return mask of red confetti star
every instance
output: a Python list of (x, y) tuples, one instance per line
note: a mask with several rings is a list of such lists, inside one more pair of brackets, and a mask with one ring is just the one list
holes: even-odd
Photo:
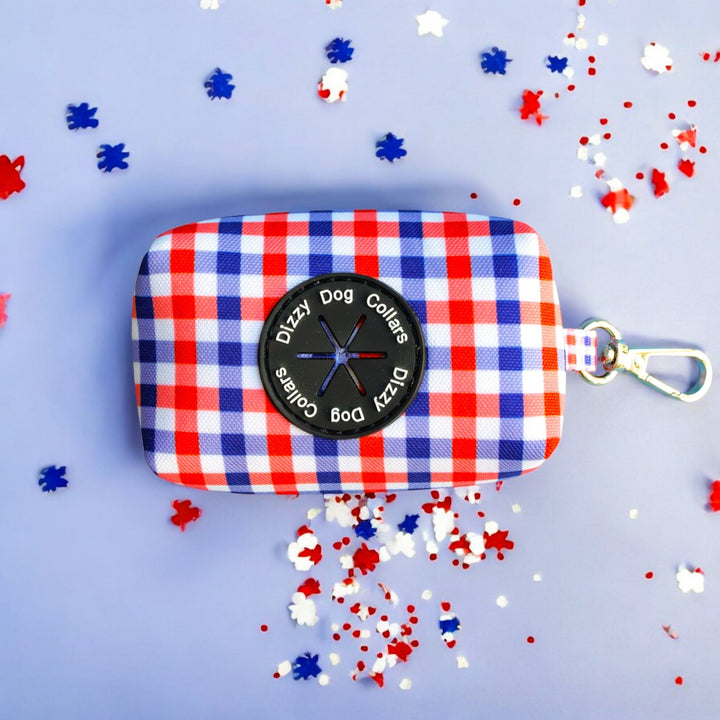
[(712, 512), (716, 512), (720, 511), (720, 480), (715, 480), (711, 487), (711, 492), (709, 498), (709, 505)]
[(658, 198), (666, 194), (671, 190), (665, 178), (665, 173), (653, 168), (651, 180), (653, 186), (655, 198)]
[(320, 584), (318, 580), (313, 578), (308, 578), (304, 583), (299, 586), (297, 591), (303, 593), (307, 597), (309, 597), (316, 594), (320, 594), (321, 592)]
[(696, 147), (697, 135), (697, 127), (693, 125), (689, 129), (678, 132), (675, 136), (678, 144), (688, 143), (692, 148)]
[(609, 192), (601, 199), (601, 203), (605, 208), (609, 208), (614, 213), (621, 209), (630, 210), (636, 198), (630, 194), (624, 187), (623, 189)]
[(695, 164), (692, 160), (686, 159), (681, 159), (678, 163), (678, 170), (688, 177), (693, 177), (695, 169)]
[(191, 500), (187, 499), (185, 500), (174, 500), (171, 505), (177, 513), (170, 518), (172, 523), (179, 527), (184, 532), (188, 523), (197, 521), (200, 517), (202, 513), (201, 509), (192, 505)]
[(359, 549), (354, 553), (353, 558), (354, 567), (360, 570), (363, 575), (364, 575), (375, 570), (376, 566), (380, 561), (379, 553), (375, 550), (369, 548), (364, 542)]
[(24, 156), (18, 156), (13, 162), (7, 155), (0, 155), (0, 199), (6, 199), (15, 192), (19, 193), (27, 186), (20, 176), (20, 172), (24, 167), (25, 161)]
[(394, 654), (401, 662), (406, 662), (412, 652), (412, 648), (409, 644), (395, 639), (392, 644), (388, 645), (387, 649), (389, 654)]
[(492, 534), (485, 532), (483, 534), (486, 550), (493, 549), (497, 550), (497, 555), (500, 560), (504, 557), (502, 551), (506, 549), (514, 549), (514, 542), (507, 539), (509, 531), (499, 530)]
[(306, 548), (298, 553), (298, 557), (307, 557), (313, 564), (317, 564), (321, 561), (322, 557), (322, 548), (320, 544), (318, 544), (313, 548)]
[(534, 118), (539, 126), (543, 120), (549, 117), (541, 114), (541, 107), (540, 98), (544, 92), (541, 89), (535, 93), (527, 89), (523, 91), (522, 98), (523, 105), (520, 109), (520, 115), (523, 120)]

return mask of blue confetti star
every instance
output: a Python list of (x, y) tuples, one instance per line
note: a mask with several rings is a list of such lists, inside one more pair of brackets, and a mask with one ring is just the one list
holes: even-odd
[(128, 169), (128, 163), (124, 161), (130, 154), (124, 150), (125, 144), (121, 143), (115, 146), (106, 144), (101, 145), (96, 155), (99, 161), (98, 168), (104, 172), (110, 172), (115, 169)]
[(220, 68), (216, 68), (204, 83), (208, 96), (212, 99), (222, 98), (223, 99), (230, 99), (235, 88), (231, 83), (232, 75), (224, 72)]
[(381, 159), (386, 159), (391, 162), (397, 159), (404, 157), (408, 152), (402, 146), (405, 140), (396, 136), (392, 133), (388, 133), (385, 137), (376, 142), (376, 156)]
[(296, 681), (302, 679), (306, 680), (312, 677), (316, 677), (321, 673), (321, 669), (318, 664), (319, 654), (313, 655), (309, 652), (296, 658), (292, 665), (293, 677)]
[(60, 488), (68, 487), (68, 481), (65, 477), (66, 470), (66, 466), (56, 467), (58, 466), (49, 466), (42, 469), (38, 483), (43, 492), (54, 492)]
[(508, 63), (512, 62), (511, 58), (507, 58), (507, 54), (505, 50), (501, 50), (496, 47), (492, 47), (491, 52), (485, 52), (481, 54), (481, 67), (486, 74), (506, 74), (506, 67)]
[(79, 105), (68, 104), (66, 112), (66, 119), (68, 127), (71, 130), (94, 128), (98, 127), (99, 121), (94, 117), (98, 107), (90, 108), (88, 103), (82, 103)]
[(351, 41), (338, 37), (337, 37), (328, 44), (325, 49), (327, 57), (331, 63), (344, 63), (351, 60), (354, 50), (351, 46)]
[(375, 536), (377, 531), (375, 527), (373, 527), (371, 522), (368, 518), (358, 523), (355, 527), (355, 532), (357, 536), (367, 540)]
[(568, 65), (568, 58), (566, 57), (561, 58), (557, 56), (548, 56), (546, 59), (546, 66), (551, 72), (558, 73), (563, 73)]
[(445, 619), (439, 621), (439, 626), (441, 634), (450, 633), (454, 633), (460, 629), (460, 624), (459, 620), (455, 615), (451, 618)]
[(406, 533), (411, 534), (417, 529), (419, 516), (418, 514), (410, 515), (406, 515), (404, 519), (398, 526), (399, 530)]

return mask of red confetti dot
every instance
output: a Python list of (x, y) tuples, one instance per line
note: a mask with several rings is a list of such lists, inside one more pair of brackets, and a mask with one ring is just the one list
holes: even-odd
[(342, 543), (338, 541), (337, 541), (333, 543), (333, 548), (336, 550), (340, 550), (342, 547)]
[(604, 139), (607, 140), (611, 139), (612, 135), (612, 134), (608, 132), (609, 133), (605, 133), (603, 136)]
[(459, 566), (460, 562), (458, 559), (454, 559), (452, 562), (452, 565), (456, 567)]
[(696, 106), (696, 101), (691, 99), (692, 100), (688, 100), (687, 103), (688, 107), (692, 108)]
[(360, 637), (361, 633), (361, 631), (356, 629), (357, 630), (354, 630), (352, 634), (353, 638), (357, 639)]
[(676, 119), (676, 114), (672, 112), (671, 112), (669, 113), (668, 114), (668, 118), (672, 120)]
[(556, 92), (554, 94), (555, 99), (558, 99), (560, 96), (560, 94)]
[(352, 628), (351, 624), (346, 622), (346, 623), (343, 624), (343, 630), (348, 631)]
[(708, 61), (710, 58), (710, 53), (705, 52), (705, 53), (702, 54), (702, 58), (704, 61)]
[(608, 123), (608, 119), (606, 118), (601, 118), (600, 120), (600, 124), (604, 126), (605, 125)]
[(704, 146), (700, 146), (699, 148), (699, 152), (703, 154), (704, 154), (707, 152), (707, 148)]
[(441, 603), (441, 609), (445, 612), (449, 612), (451, 608), (451, 603), (446, 601), (445, 601)]
[(341, 639), (341, 635), (338, 633), (334, 633), (332, 637), (334, 641), (338, 641)]
[(528, 636), (527, 639), (527, 643), (532, 644), (536, 641), (535, 640), (534, 636)]
[(472, 199), (477, 199), (478, 196), (477, 193), (473, 192), (469, 194)]
[(411, 614), (415, 612), (415, 606), (413, 605), (408, 605), (406, 609), (409, 614)]
[(339, 604), (343, 604), (345, 600), (344, 599), (343, 597), (340, 597), (336, 599)]
[(268, 630), (268, 625), (264, 624), (263, 623), (260, 627), (261, 632), (267, 632)]
[(513, 198), (513, 204), (514, 206), (518, 206), (521, 204), (521, 200), (519, 198), (515, 198), (514, 200)]
[(664, 142), (660, 144), (660, 148), (664, 150), (667, 150), (668, 148), (668, 143)]
[(632, 108), (633, 104), (631, 101), (625, 101), (622, 105), (626, 108)]
[(591, 63), (595, 63), (596, 59), (595, 57), (591, 55), (591, 56), (588, 57), (588, 62)]
[(417, 648), (419, 645), (419, 641), (415, 639), (410, 642), (410, 645), (415, 648)]
[(433, 553), (429, 555), (429, 560), (432, 561), (436, 561), (438, 556), (434, 553)]
[(582, 145), (587, 145), (588, 141), (589, 143), (589, 139), (587, 136), (583, 136), (579, 139), (579, 143)]
[(596, 74), (596, 68), (592, 67), (589, 67), (587, 71), (587, 74), (591, 76), (597, 75)]
[(380, 619), (381, 621), (386, 622), (387, 622), (389, 618), (388, 617), (387, 615), (382, 615)]
[(416, 616), (412, 616), (409, 618), (409, 622), (412, 624), (417, 624), (419, 620), (418, 619)]
[(343, 537), (342, 542), (345, 546), (349, 545), (351, 541), (349, 537)]
[(644, 179), (644, 173), (642, 172), (637, 172), (635, 176), (636, 178), (636, 179), (640, 180)]
[(278, 679), (280, 678), (280, 674), (277, 672), (276, 671), (273, 675), (273, 678)]
[(646, 571), (645, 578), (647, 579), (651, 579), (654, 577), (654, 573), (652, 571), (648, 571), (647, 573)]
[(477, 513), (478, 517), (482, 518), (485, 517), (485, 513), (482, 511), (478, 511)]
[(575, 89), (575, 85), (573, 84), (571, 84), (567, 86), (567, 90), (570, 92), (573, 92)]
[(578, 5), (579, 7), (583, 7), (585, 4), (586, 0), (578, 0)]
[(359, 671), (363, 671), (365, 668), (365, 663), (362, 661), (358, 661), (357, 666), (357, 667)]
[(678, 685), (682, 685), (684, 681), (682, 676), (677, 676), (675, 679), (675, 684)]

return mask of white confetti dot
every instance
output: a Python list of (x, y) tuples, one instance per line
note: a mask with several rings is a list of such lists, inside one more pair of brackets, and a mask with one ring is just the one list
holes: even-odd
[(322, 513), (322, 509), (318, 508), (312, 508), (307, 511), (307, 515), (306, 516), (309, 521), (313, 520), (316, 517)]
[(281, 678), (291, 672), (292, 666), (291, 662), (288, 660), (281, 662), (277, 667), (277, 673)]
[(571, 198), (578, 198), (582, 197), (582, 187), (578, 185), (577, 185), (570, 187), (570, 191), (569, 193)]
[(540, 582), (542, 581), (542, 577), (541, 573), (535, 573), (533, 576), (533, 581), (536, 582)]
[(408, 678), (403, 678), (399, 684), (400, 689), (404, 690), (408, 690), (411, 689), (412, 685), (412, 681)]
[(599, 152), (594, 154), (593, 158), (593, 162), (596, 166), (601, 168), (605, 166), (607, 159), (606, 153)]
[(680, 566), (676, 574), (676, 578), (678, 587), (682, 592), (687, 593), (691, 591), (696, 593), (700, 593), (704, 592), (704, 587), (705, 577), (703, 572), (698, 568), (692, 571), (686, 567)]
[(608, 44), (609, 38), (607, 34), (601, 33), (603, 34), (598, 35), (597, 42), (599, 46), (605, 46)]
[(318, 681), (319, 685), (323, 686), (327, 686), (329, 684), (330, 680), (329, 676), (325, 673), (321, 673), (318, 678)]
[(623, 224), (628, 222), (630, 218), (630, 215), (629, 211), (623, 208), (618, 208), (613, 215), (613, 221), (617, 224)]
[(431, 590), (430, 589), (426, 589), (421, 593), (421, 598), (424, 600), (429, 600), (431, 599), (433, 594)]
[(522, 508), (520, 504), (515, 503), (515, 504), (512, 505), (512, 512), (515, 513), (520, 513), (522, 512)]
[(589, 156), (589, 152), (587, 146), (582, 146), (577, 149), (577, 158), (582, 161), (587, 161)]
[(590, 135), (588, 139), (589, 144), (594, 145), (599, 145), (601, 141), (601, 137), (599, 133), (595, 133), (595, 134)]
[(458, 669), (464, 669), (469, 667), (469, 663), (466, 657), (461, 655), (460, 655), (458, 656), (457, 657), (457, 665)]
[(637, 519), (639, 517), (639, 513), (637, 509), (635, 508), (634, 508), (629, 511), (629, 518), (633, 520)]
[(332, 665), (335, 666), (339, 664), (340, 662), (340, 658), (339, 654), (335, 653), (330, 653), (329, 655), (329, 659)]
[(575, 43), (575, 47), (579, 50), (583, 50), (587, 48), (588, 46), (587, 40), (584, 38), (578, 38)]
[(508, 603), (507, 597), (503, 595), (499, 595), (496, 600), (496, 603), (498, 607), (503, 608), (507, 607)]

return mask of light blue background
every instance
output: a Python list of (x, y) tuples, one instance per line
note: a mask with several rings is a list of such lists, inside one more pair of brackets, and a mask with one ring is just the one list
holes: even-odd
[[(29, 719), (369, 717), (645, 718), (718, 717), (720, 517), (705, 510), (710, 480), (720, 474), (718, 387), (696, 406), (668, 400), (624, 376), (602, 390), (569, 376), (564, 440), (549, 463), (530, 476), (485, 489), (480, 509), (509, 530), (516, 547), (501, 564), (493, 559), (464, 572), (451, 567), (447, 553), (436, 563), (398, 558), (375, 574), (420, 609), (419, 648), (406, 667), (390, 670), (384, 691), (346, 678), (357, 655), (343, 646), (341, 666), (331, 668), (329, 623), (347, 616), (323, 600), (320, 624), (312, 629), (294, 627), (285, 608), (302, 578), (284, 558), (285, 546), (318, 498), (247, 497), (186, 491), (156, 478), (144, 464), (138, 437), (130, 358), (130, 297), (140, 259), (156, 234), (185, 222), (228, 214), (363, 207), (453, 210), (515, 217), (535, 226), (550, 248), (566, 326), (596, 314), (618, 325), (631, 343), (674, 342), (701, 346), (720, 365), (717, 200), (720, 184), (717, 84), (720, 65), (701, 61), (698, 52), (717, 50), (719, 15), (714, 2), (588, 3), (585, 53), (564, 46), (561, 39), (575, 28), (575, 5), (568, 0), (500, 3), (438, 0), (430, 6), (451, 20), (442, 39), (417, 36), (414, 17), (429, 7), (418, 1), (349, 0), (332, 12), (320, 0), (226, 1), (217, 12), (200, 11), (197, 0), (56, 1), (5, 2), (0, 9), (0, 154), (26, 157), (25, 192), (0, 203), (0, 291), (13, 293), (0, 343), (0, 718)], [(628, 225), (616, 226), (598, 203), (605, 186), (575, 155), (578, 137), (599, 131), (598, 118), (608, 116), (607, 173), (622, 178), (638, 198)], [(315, 84), (328, 65), (322, 49), (337, 34), (354, 41), (347, 102), (329, 107), (315, 96)], [(276, 663), (309, 650), (319, 652), (330, 686), (272, 679)], [(670, 129), (695, 122), (707, 155), (697, 155), (696, 177), (688, 181), (673, 169), (680, 155)], [(463, 624), (457, 647), (472, 665), (460, 672), (437, 631), (438, 600), (449, 599)], [(130, 170), (104, 175), (94, 165), (97, 145), (120, 142), (130, 151)], [(641, 68), (642, 47), (653, 40), (668, 46), (676, 68), (657, 78)], [(99, 129), (70, 133), (64, 123), (65, 106), (85, 101), (98, 107)], [(231, 102), (209, 101), (201, 84), (216, 65), (233, 74), (236, 90)], [(517, 111), (523, 88), (544, 89), (545, 125), (520, 121)], [(406, 139), (407, 157), (392, 165), (374, 158), (374, 141), (389, 130)], [(683, 595), (673, 577), (682, 562), (702, 567), (707, 577), (705, 595)], [(184, 535), (169, 523), (170, 502), (188, 496), (204, 511)], [(44, 495), (35, 483), (40, 467), (68, 465), (69, 489)], [(485, 76), (477, 55), (497, 44), (513, 59), (506, 76)], [(542, 65), (547, 54), (568, 55), (576, 70), (574, 94)], [(328, 555), (319, 572), (325, 586), (340, 576), (330, 545), (343, 534), (316, 520)], [(635, 172), (667, 169), (672, 192), (657, 201)], [(393, 519), (417, 510), (428, 495), (405, 493), (391, 506)], [(586, 76), (587, 53), (596, 55), (597, 77)], [(660, 629), (664, 622), (682, 635), (673, 642)], [(569, 199), (569, 187), (583, 185), (584, 198)], [(423, 604), (417, 595), (432, 587), (434, 600)], [(402, 677), (412, 678), (412, 691), (397, 689)], [(501, 593), (510, 600), (503, 611), (494, 602)], [(609, 34), (608, 47), (595, 44), (600, 32)]]

